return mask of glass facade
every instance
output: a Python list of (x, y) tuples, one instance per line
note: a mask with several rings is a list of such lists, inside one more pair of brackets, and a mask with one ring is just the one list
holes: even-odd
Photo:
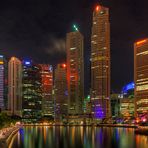
[(4, 109), (4, 60), (2, 55), (0, 55), (0, 111)]
[(73, 115), (76, 114), (82, 114), (83, 110), (83, 106), (84, 90), (84, 66), (83, 43), (83, 36), (77, 29), (73, 32), (67, 33), (66, 39), (67, 57), (67, 73), (68, 91), (68, 110), (69, 114)]
[(8, 69), (7, 66), (7, 62), (2, 54), (1, 56), (0, 54), (0, 111), (2, 110), (6, 110), (8, 107), (8, 95), (7, 97), (8, 91), (8, 77), (7, 79), (8, 75), (8, 71), (7, 73)]
[(56, 111), (55, 109), (56, 116), (56, 120), (59, 121), (63, 121), (61, 120), (65, 118), (64, 117), (68, 115), (68, 96), (67, 87), (67, 83), (66, 64), (58, 64), (55, 70), (55, 79), (54, 83), (55, 87), (54, 91), (55, 93), (55, 105)]
[(53, 69), (51, 65), (43, 64), (39, 64), (41, 68), (40, 75), (41, 73), (41, 82), (42, 94), (43, 98), (42, 99), (42, 112), (43, 116), (47, 116), (52, 118), (53, 120), (54, 116), (54, 99), (52, 94), (53, 86)]
[(17, 58), (16, 57), (12, 57), (9, 61), (8, 66), (8, 110), (9, 110), (11, 115), (16, 115), (21, 116), (22, 104), (22, 65), (21, 61)]
[(144, 39), (144, 40), (137, 42), (134, 45), (134, 71), (135, 89), (135, 100), (136, 112), (136, 116), (140, 116), (144, 114), (147, 114), (148, 110), (148, 39)]
[(93, 13), (93, 22), (92, 26), (91, 43), (91, 95), (92, 111), (92, 115), (94, 119), (101, 119), (110, 117), (110, 69), (110, 30), (109, 13), (109, 9), (99, 5), (100, 6), (97, 6)]
[(22, 103), (23, 111), (23, 121), (26, 122), (35, 122), (39, 121), (40, 118), (41, 120), (42, 112), (42, 97), (41, 82), (41, 78), (40, 71), (41, 69), (39, 65), (36, 65), (34, 64), (30, 61), (24, 61), (23, 64), (23, 73), (22, 77), (23, 77), (22, 83), (23, 95), (23, 105)]

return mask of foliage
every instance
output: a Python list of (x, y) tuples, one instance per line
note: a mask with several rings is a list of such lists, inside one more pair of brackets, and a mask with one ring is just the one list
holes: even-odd
[(16, 124), (14, 123), (18, 120), (15, 119), (10, 116), (9, 116), (5, 113), (0, 113), (0, 128), (10, 126), (12, 124)]

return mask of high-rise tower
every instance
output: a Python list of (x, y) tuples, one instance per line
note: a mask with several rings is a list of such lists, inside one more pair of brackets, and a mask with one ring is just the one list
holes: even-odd
[(12, 57), (9, 62), (8, 65), (8, 109), (12, 115), (19, 115), (19, 116), (21, 115), (22, 103), (22, 65), (21, 61), (17, 58), (16, 57)]
[(109, 9), (105, 7), (98, 5), (94, 11), (93, 14), (92, 30), (91, 39), (91, 94), (92, 110), (92, 114), (93, 118), (100, 119), (106, 118), (110, 116), (110, 32), (109, 13)]
[(7, 97), (8, 99), (7, 95), (7, 91), (8, 89), (7, 86), (8, 88), (7, 76), (8, 72), (7, 74), (7, 63), (3, 55), (0, 55), (0, 111), (5, 110), (3, 109), (7, 109), (7, 100), (8, 102)]
[(56, 117), (57, 121), (58, 119), (60, 120), (65, 117), (68, 113), (68, 96), (67, 87), (67, 83), (66, 64), (58, 64), (55, 70), (55, 82), (54, 80), (55, 87), (55, 102), (56, 112), (55, 110), (56, 114)]
[(40, 70), (41, 76), (42, 96), (43, 96), (42, 103), (42, 112), (43, 116), (47, 116), (53, 118), (54, 118), (54, 100), (52, 95), (53, 87), (53, 69), (51, 65), (47, 64), (39, 64), (41, 68), (41, 72)]
[(23, 61), (23, 68), (22, 87), (23, 93), (22, 97), (23, 101), (22, 106), (23, 110), (22, 108), (23, 121), (26, 122), (37, 122), (40, 118), (41, 120), (42, 112), (42, 98), (41, 81), (41, 73), (40, 75), (41, 67), (39, 65), (35, 64), (31, 61), (27, 60), (29, 61)]
[(76, 114), (81, 114), (82, 112), (82, 106), (84, 95), (84, 64), (83, 45), (83, 36), (79, 31), (75, 24), (74, 26), (73, 26), (75, 30), (73, 32), (67, 33), (66, 40), (67, 58), (67, 72), (68, 90), (68, 112), (73, 115)]
[(148, 38), (143, 40), (142, 40), (135, 43), (134, 46), (134, 72), (135, 90), (135, 106), (136, 110), (135, 111), (137, 117), (141, 117), (140, 116), (148, 113)]

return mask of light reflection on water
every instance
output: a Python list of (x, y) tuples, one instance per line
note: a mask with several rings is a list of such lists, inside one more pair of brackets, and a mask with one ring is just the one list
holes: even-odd
[(38, 126), (34, 127), (25, 127), (19, 130), (19, 131), (15, 136), (13, 139), (12, 143), (11, 148), (137, 148), (148, 148), (148, 136), (135, 135), (134, 133), (134, 129), (126, 128), (114, 128), (102, 127), (104, 128), (96, 127), (88, 127), (76, 126), (70, 127), (56, 126), (58, 127), (50, 126), (36, 127)]

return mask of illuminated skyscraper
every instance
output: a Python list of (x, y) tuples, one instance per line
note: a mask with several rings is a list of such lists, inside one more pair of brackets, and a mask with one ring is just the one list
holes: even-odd
[(55, 83), (54, 81), (55, 87), (55, 99), (56, 105), (55, 103), (56, 111), (56, 119), (60, 119), (60, 120), (65, 116), (68, 114), (68, 99), (67, 84), (67, 78), (66, 71), (67, 67), (66, 69), (66, 64), (58, 64), (56, 69), (55, 70)]
[(67, 34), (66, 40), (67, 58), (67, 72), (68, 90), (68, 110), (69, 114), (81, 114), (83, 109), (82, 109), (84, 94), (84, 64), (83, 45), (83, 36), (79, 31), (75, 24), (73, 27), (74, 27), (75, 31), (68, 33)]
[(147, 114), (148, 112), (148, 39), (145, 39), (135, 43), (134, 46), (134, 72), (135, 90), (135, 102), (136, 112), (136, 116), (139, 116), (143, 114)]
[(7, 82), (8, 84), (7, 79), (7, 63), (3, 55), (0, 55), (0, 111), (6, 109), (7, 109), (7, 97), (8, 99), (7, 94), (7, 89), (8, 85)]
[(9, 62), (8, 65), (8, 109), (12, 115), (19, 115), (19, 116), (21, 115), (22, 103), (22, 65), (21, 61), (17, 58), (16, 57), (12, 57)]
[(42, 94), (43, 99), (42, 100), (42, 110), (43, 116), (48, 116), (52, 118), (54, 117), (54, 100), (52, 95), (53, 85), (53, 69), (51, 65), (44, 64), (40, 64), (41, 69), (40, 74), (41, 72), (41, 78)]
[(92, 112), (92, 116), (97, 119), (101, 119), (106, 118), (110, 116), (110, 32), (109, 13), (109, 9), (102, 6), (98, 5), (94, 11), (93, 14), (93, 21), (91, 39), (91, 92)]
[(22, 86), (23, 93), (22, 100), (23, 98), (22, 109), (23, 121), (26, 122), (33, 123), (31, 122), (36, 122), (41, 118), (42, 114), (42, 98), (41, 81), (41, 77), (40, 70), (41, 70), (40, 66), (33, 63), (31, 62), (33, 61), (23, 61), (23, 77), (22, 82), (23, 88)]

